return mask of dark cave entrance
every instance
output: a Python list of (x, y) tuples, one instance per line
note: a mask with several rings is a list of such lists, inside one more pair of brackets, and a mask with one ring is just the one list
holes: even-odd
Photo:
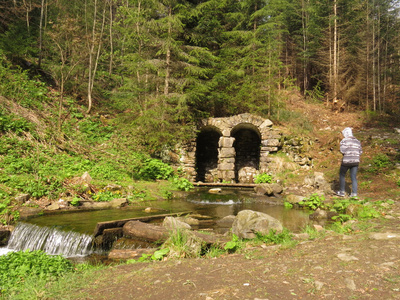
[(217, 171), (218, 163), (218, 148), (219, 140), (221, 136), (220, 132), (214, 128), (207, 127), (202, 129), (197, 138), (196, 149), (196, 164), (197, 174), (196, 181), (207, 182), (207, 175)]
[(240, 170), (245, 167), (250, 167), (259, 170), (260, 159), (260, 155), (261, 137), (259, 132), (257, 128), (250, 124), (240, 124), (234, 128), (231, 133), (231, 136), (235, 138), (234, 146), (236, 154), (235, 165), (235, 181), (238, 182), (238, 175)]

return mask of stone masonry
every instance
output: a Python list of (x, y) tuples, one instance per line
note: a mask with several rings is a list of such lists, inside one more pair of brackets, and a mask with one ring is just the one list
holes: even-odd
[[(254, 162), (252, 167), (256, 169), (258, 173), (268, 172), (268, 164), (269, 162), (268, 153), (279, 151), (281, 134), (276, 130), (272, 128), (273, 123), (269, 119), (265, 119), (255, 115), (245, 113), (245, 114), (236, 115), (231, 117), (217, 118), (209, 118), (203, 120), (198, 129), (201, 132), (214, 131), (219, 134), (218, 147), (218, 162), (215, 170), (206, 170), (214, 175), (212, 182), (222, 182), (233, 183), (237, 181), (237, 177), (235, 139), (235, 133), (241, 130), (244, 132), (251, 132), (253, 136), (258, 135), (260, 143), (259, 149), (250, 149), (250, 153), (259, 153), (259, 158), (257, 157), (258, 166), (254, 166)], [(197, 163), (196, 156), (197, 140), (189, 142), (186, 148), (182, 149), (180, 162), (190, 181), (195, 181), (197, 177)], [(211, 181), (209, 179), (204, 181)], [(253, 144), (251, 147), (255, 147)]]

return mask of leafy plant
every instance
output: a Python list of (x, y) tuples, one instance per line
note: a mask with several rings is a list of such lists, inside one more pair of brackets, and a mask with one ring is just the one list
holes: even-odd
[(293, 204), (289, 202), (285, 201), (284, 203), (284, 207), (289, 209), (293, 208)]
[(307, 208), (313, 210), (317, 210), (315, 209), (320, 208), (324, 207), (324, 200), (325, 200), (324, 196), (321, 196), (317, 194), (312, 194), (310, 197), (303, 200), (297, 203), (302, 207)]
[(174, 177), (173, 179), (173, 183), (177, 188), (178, 189), (184, 191), (188, 191), (194, 188), (193, 184), (190, 181), (185, 178), (179, 177)]
[(30, 252), (28, 249), (27, 251), (11, 252), (7, 253), (6, 255), (0, 256), (0, 290), (1, 294), (6, 293), (11, 287), (20, 284), (28, 278), (35, 277), (43, 279), (52, 280), (57, 278), (68, 272), (74, 271), (74, 268), (71, 262), (61, 256), (51, 256), (39, 250)]
[(267, 183), (271, 183), (272, 181), (272, 175), (265, 173), (261, 173), (263, 174), (259, 174), (255, 177), (254, 181), (256, 184)]
[(108, 190), (100, 190), (99, 192), (93, 195), (92, 196), (92, 200), (98, 202), (108, 202), (112, 200), (118, 196), (113, 192)]
[(79, 206), (80, 202), (80, 201), (79, 197), (75, 196), (70, 203), (72, 206)]
[(381, 154), (377, 154), (373, 159), (373, 162), (376, 167), (379, 168), (385, 168), (391, 165), (391, 162), (388, 156), (385, 154), (379, 153)]
[[(169, 252), (170, 251), (169, 248), (163, 248), (156, 251), (152, 254), (142, 254), (142, 255), (138, 260), (139, 262), (150, 261), (158, 261), (163, 259)], [(128, 263), (131, 263), (136, 262), (135, 260), (129, 260)]]
[(390, 159), (386, 154), (380, 153), (373, 157), (372, 161), (372, 165), (368, 170), (368, 172), (373, 173), (379, 172), (393, 165)]
[(332, 220), (337, 221), (335, 222), (343, 223), (348, 221), (352, 219), (353, 219), (351, 215), (339, 213), (338, 215), (332, 217)]
[(82, 133), (84, 133), (90, 143), (98, 142), (102, 142), (106, 141), (110, 139), (113, 133), (114, 129), (112, 126), (108, 125), (103, 125), (100, 120), (96, 120), (93, 118), (90, 119), (86, 118), (79, 123), (79, 127)]
[(29, 78), (28, 71), (23, 71), (19, 68), (12, 68), (10, 63), (5, 58), (5, 57), (0, 50), (0, 87), (1, 95), (13, 99), (21, 105), (25, 107), (30, 107), (41, 108), (43, 102), (48, 100), (45, 83)]
[(257, 231), (256, 235), (257, 239), (258, 239), (267, 244), (287, 244), (292, 241), (293, 237), (293, 234), (286, 228), (285, 227), (281, 233), (277, 233), (277, 231), (272, 229), (271, 229), (267, 235), (263, 235)]
[(325, 230), (319, 231), (315, 229), (315, 227), (308, 225), (306, 225), (303, 230), (303, 232), (307, 233), (309, 237), (310, 240), (313, 240), (318, 238), (321, 237), (325, 236)]
[(232, 240), (226, 243), (224, 247), (224, 249), (231, 253), (232, 253), (243, 247), (244, 243), (243, 242), (237, 235), (233, 234), (232, 235)]
[(0, 191), (0, 224), (6, 225), (10, 224), (12, 220), (16, 222), (19, 218), (19, 213), (17, 210), (13, 209), (13, 207), (11, 204), (11, 199), (10, 199), (8, 194), (3, 191)]
[(137, 170), (137, 174), (133, 174), (137, 179), (150, 180), (158, 180), (167, 179), (172, 176), (174, 171), (173, 171), (172, 167), (168, 165), (157, 159), (153, 159), (152, 158), (148, 159), (145, 159), (142, 166)]
[(4, 110), (0, 110), (0, 131), (1, 133), (12, 132), (16, 133), (18, 135), (22, 133), (22, 132), (26, 132), (30, 131), (33, 126), (27, 120), (20, 118), (18, 118), (15, 116), (7, 114)]
[(162, 248), (162, 249), (155, 251), (152, 256), (152, 260), (162, 260), (162, 258), (166, 256), (169, 252), (170, 250), (167, 248)]
[(340, 234), (347, 234), (352, 232), (353, 230), (350, 224), (344, 223), (338, 221), (328, 225), (327, 227), (328, 229)]

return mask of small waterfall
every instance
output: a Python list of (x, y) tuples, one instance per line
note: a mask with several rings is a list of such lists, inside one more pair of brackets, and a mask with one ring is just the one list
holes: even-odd
[(20, 222), (16, 226), (11, 235), (7, 248), (15, 251), (26, 250), (41, 250), (52, 255), (62, 255), (66, 257), (82, 256), (86, 256), (92, 253), (92, 237), (88, 235), (70, 231), (69, 232), (60, 230), (56, 228), (42, 227), (36, 225)]

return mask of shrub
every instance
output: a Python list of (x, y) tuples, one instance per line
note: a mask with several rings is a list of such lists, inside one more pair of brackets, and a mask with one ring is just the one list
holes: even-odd
[(6, 292), (11, 288), (25, 281), (27, 278), (36, 277), (50, 280), (55, 279), (67, 272), (72, 272), (74, 269), (72, 263), (68, 260), (59, 255), (55, 256), (51, 256), (39, 250), (30, 252), (28, 251), (11, 252), (0, 257), (0, 293), (2, 294)]
[(386, 154), (378, 154), (373, 158), (373, 162), (376, 167), (379, 168), (385, 168), (391, 165), (391, 162), (389, 158)]
[(317, 194), (313, 194), (308, 198), (307, 198), (302, 201), (298, 202), (298, 204), (302, 207), (307, 208), (312, 210), (316, 210), (316, 209), (324, 206), (323, 202), (325, 201), (324, 196), (321, 196)]
[(99, 121), (92, 119), (85, 119), (79, 123), (79, 125), (80, 131), (86, 135), (87, 139), (90, 143), (98, 142), (102, 142), (106, 141), (110, 139), (113, 133), (114, 128), (113, 127), (108, 125), (104, 125)]
[(379, 154), (373, 157), (371, 166), (368, 170), (368, 172), (373, 173), (379, 172), (393, 165), (389, 157), (385, 154)]
[(7, 114), (2, 110), (0, 110), (0, 133), (13, 132), (19, 135), (23, 132), (28, 131), (30, 131), (32, 127), (32, 124), (27, 121), (27, 120), (20, 118)]
[(228, 251), (230, 253), (232, 253), (244, 247), (244, 243), (242, 239), (240, 239), (237, 235), (233, 234), (232, 236), (232, 240), (226, 243), (224, 247), (224, 249)]
[(264, 173), (257, 175), (254, 181), (256, 184), (267, 183), (271, 183), (272, 181), (272, 175)]
[(159, 180), (166, 179), (170, 178), (173, 174), (173, 170), (171, 166), (168, 165), (157, 159), (156, 159), (148, 158), (150, 159), (145, 159), (145, 160), (135, 176), (139, 178), (136, 179), (151, 180)]
[(267, 244), (285, 244), (289, 243), (292, 239), (293, 238), (293, 234), (286, 228), (284, 228), (284, 229), (281, 233), (277, 233), (276, 230), (271, 229), (267, 235), (263, 235), (258, 232), (256, 234), (257, 238), (263, 242)]
[(0, 190), (0, 224), (6, 225), (9, 224), (12, 219), (16, 221), (17, 220), (19, 219), (19, 213), (17, 210), (13, 209), (13, 207), (11, 203), (11, 199), (8, 193), (2, 190)]
[(174, 177), (173, 179), (173, 183), (177, 188), (178, 189), (184, 191), (188, 191), (192, 189), (194, 187), (192, 183), (188, 180), (186, 178)]
[(93, 195), (92, 196), (93, 201), (102, 202), (108, 202), (114, 199), (115, 198), (119, 197), (119, 195), (117, 195), (111, 191), (105, 190), (100, 190), (99, 192)]
[(24, 107), (41, 108), (43, 102), (49, 99), (46, 95), (47, 91), (45, 83), (35, 80), (30, 79), (27, 71), (22, 71), (18, 69), (11, 69), (10, 65), (6, 60), (4, 55), (0, 52), (0, 93), (4, 96), (14, 100)]

